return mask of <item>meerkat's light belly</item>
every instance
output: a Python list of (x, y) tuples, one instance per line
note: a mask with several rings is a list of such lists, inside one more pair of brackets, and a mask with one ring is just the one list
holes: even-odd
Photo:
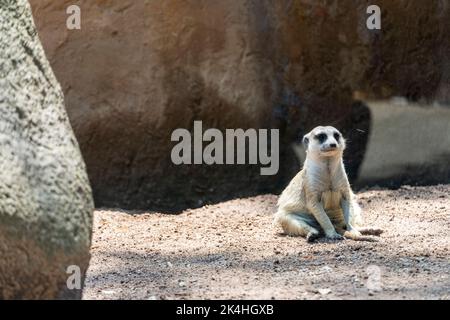
[(330, 190), (322, 193), (321, 201), (325, 211), (332, 222), (335, 225), (344, 223), (344, 219), (343, 212), (341, 205), (341, 201), (342, 195), (340, 192), (337, 192)]
[(341, 208), (341, 198), (342, 196), (340, 192), (337, 192), (330, 190), (322, 192), (321, 201), (324, 208), (326, 210), (328, 209), (333, 210)]

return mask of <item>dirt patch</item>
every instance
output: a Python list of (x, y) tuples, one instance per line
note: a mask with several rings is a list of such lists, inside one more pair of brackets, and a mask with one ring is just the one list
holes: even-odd
[[(309, 245), (304, 239), (283, 236), (278, 228), (272, 226), (272, 217), (277, 199), (276, 195), (265, 195), (244, 199), (238, 199), (173, 215), (103, 210), (96, 210), (91, 264), (87, 276), (84, 299), (336, 299), (448, 299), (450, 295), (450, 200), (450, 184), (430, 187), (403, 187), (398, 190), (371, 190), (359, 193), (358, 198), (363, 208), (367, 225), (375, 225), (385, 229), (381, 242), (371, 243), (350, 241), (330, 242), (323, 240)], [(382, 291), (376, 291), (378, 284)]]

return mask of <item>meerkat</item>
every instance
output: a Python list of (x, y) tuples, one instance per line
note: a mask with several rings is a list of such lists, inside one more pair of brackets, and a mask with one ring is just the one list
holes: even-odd
[(302, 169), (292, 180), (280, 196), (274, 222), (280, 225), (286, 234), (293, 236), (303, 236), (310, 242), (325, 234), (325, 238), (340, 240), (346, 238), (362, 241), (377, 241), (377, 238), (371, 236), (379, 236), (383, 231), (378, 228), (361, 228), (362, 221), (360, 208), (351, 189), (343, 163), (343, 152), (346, 146), (345, 140), (340, 132), (336, 128), (329, 126), (320, 126), (315, 128), (303, 137), (303, 144), (306, 150), (306, 159)]

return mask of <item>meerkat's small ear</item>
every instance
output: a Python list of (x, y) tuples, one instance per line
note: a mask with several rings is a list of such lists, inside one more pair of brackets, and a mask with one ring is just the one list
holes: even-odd
[(302, 140), (303, 145), (305, 149), (308, 149), (309, 139), (310, 138), (306, 135), (305, 135)]

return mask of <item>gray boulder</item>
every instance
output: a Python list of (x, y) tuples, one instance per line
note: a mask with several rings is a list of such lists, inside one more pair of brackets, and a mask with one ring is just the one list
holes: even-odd
[[(82, 158), (65, 110), (62, 91), (48, 63), (36, 32), (28, 2), (24, 0), (0, 0), (0, 280), (0, 299), (60, 299), (81, 298), (81, 291), (76, 278), (79, 269), (81, 286), (90, 259), (89, 250), (91, 241), (93, 202), (89, 183)], [(67, 288), (67, 280), (74, 276), (71, 283), (75, 287)]]

